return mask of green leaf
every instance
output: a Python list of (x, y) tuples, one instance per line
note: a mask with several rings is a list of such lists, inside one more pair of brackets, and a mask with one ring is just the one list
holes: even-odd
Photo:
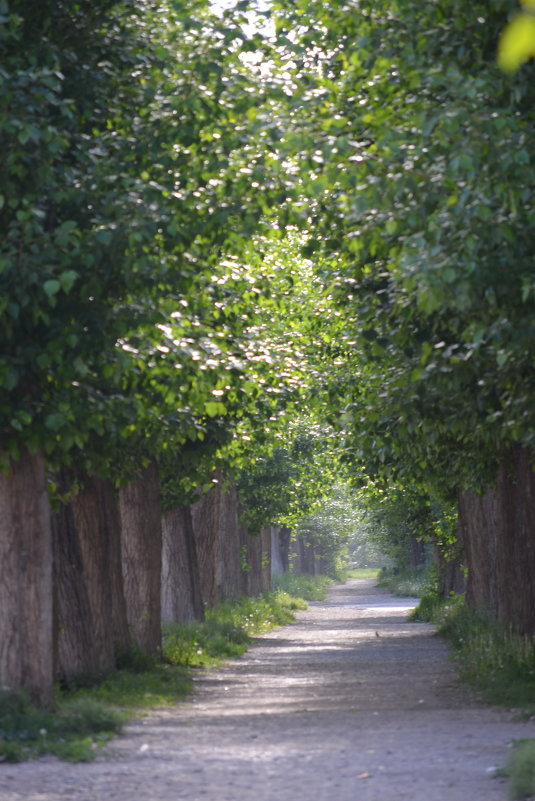
[(61, 287), (65, 293), (69, 293), (72, 288), (78, 277), (79, 277), (77, 272), (73, 270), (64, 271), (60, 276)]
[(205, 404), (204, 409), (206, 414), (210, 417), (214, 417), (222, 415), (226, 415), (227, 411), (226, 407), (223, 403), (215, 401), (210, 401)]
[(45, 427), (55, 432), (59, 431), (65, 424), (67, 422), (63, 414), (56, 412), (48, 415), (45, 419)]
[(48, 297), (50, 298), (57, 294), (61, 288), (61, 284), (59, 280), (53, 279), (49, 279), (43, 284), (43, 288)]

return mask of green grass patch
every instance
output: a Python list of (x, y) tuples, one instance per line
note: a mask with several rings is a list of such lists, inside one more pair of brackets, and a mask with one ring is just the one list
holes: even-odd
[(306, 602), (281, 590), (276, 590), (257, 598), (244, 598), (236, 602), (219, 604), (215, 609), (207, 610), (205, 622), (186, 625), (174, 625), (167, 627), (164, 634), (163, 649), (164, 658), (171, 663), (196, 667), (204, 667), (216, 664), (223, 659), (239, 656), (247, 650), (253, 636), (260, 634), (274, 627), (292, 622), (296, 610), (306, 608)]
[(420, 597), (426, 593), (434, 583), (434, 578), (429, 566), (422, 566), (421, 568), (398, 570), (391, 568), (383, 568), (380, 572), (377, 586), (388, 591), (398, 597)]
[(93, 759), (98, 748), (121, 730), (126, 717), (120, 710), (96, 699), (63, 699), (55, 714), (36, 708), (24, 693), (16, 694), (2, 692), (0, 696), (0, 761), (17, 762), (49, 753), (70, 761), (87, 761)]
[(311, 575), (305, 574), (297, 576), (286, 572), (273, 577), (273, 585), (275, 589), (282, 591), (293, 597), (299, 598), (312, 601), (320, 601), (325, 599), (327, 588), (334, 583), (332, 579), (326, 576), (320, 575)]
[(511, 754), (505, 767), (500, 773), (509, 777), (509, 798), (516, 800), (535, 796), (535, 740), (531, 739), (523, 739), (515, 742)]
[(521, 711), (526, 716), (535, 715), (535, 639), (518, 636), (514, 631), (461, 605), (458, 605), (445, 614), (445, 618), (440, 629), (453, 645), (462, 677), (482, 691), (484, 697), (487, 701)]
[(363, 578), (378, 579), (382, 569), (377, 568), (353, 568), (347, 570), (347, 578)]

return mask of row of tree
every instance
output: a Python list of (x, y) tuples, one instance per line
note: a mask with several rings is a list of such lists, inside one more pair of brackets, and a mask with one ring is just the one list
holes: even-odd
[(102, 674), (132, 644), (151, 654), (159, 649), (163, 518), (164, 606), (166, 617), (196, 615), (223, 595), (258, 591), (261, 583), (239, 567), (263, 561), (237, 519), (237, 503), (224, 503), (214, 487), (275, 446), (269, 443), (307, 391), (307, 313), (319, 291), (300, 276), (307, 269), (290, 238), (282, 244), (268, 214), (286, 197), (285, 175), (269, 147), (271, 110), (282, 94), (280, 78), (256, 80), (247, 57), (256, 45), (244, 32), (242, 14), (216, 16), (205, 3), (91, 2), (11, 2), (0, 5), (0, 139), (1, 279), (0, 426), (0, 564), (0, 674), (2, 686), (25, 689), (49, 703), (55, 678)]
[[(361, 2), (357, 13), (342, 0), (277, 2), (251, 16), (247, 1), (217, 16), (203, 0), (187, 4), (97, 0), (2, 0), (0, 9), (0, 234), (0, 446), (1, 592), (0, 671), (3, 684), (27, 687), (45, 700), (51, 693), (59, 602), (81, 586), (75, 571), (60, 581), (57, 571), (76, 564), (90, 580), (79, 606), (105, 601), (115, 611), (120, 574), (130, 600), (148, 583), (156, 593), (162, 518), (195, 505), (214, 481), (240, 476), (242, 520), (256, 532), (273, 522), (292, 527), (337, 480), (334, 466), (341, 457), (355, 482), (385, 492), (436, 540), (443, 558), (458, 557), (451, 531), (451, 504), (457, 505), (471, 603), (529, 634), (535, 630), (533, 420), (535, 386), (533, 300), (535, 288), (531, 266), (533, 115), (532, 64), (507, 78), (494, 67), (496, 42), (514, 4), (509, 0), (431, 4)], [(142, 644), (151, 618), (132, 599), (128, 634)], [(189, 604), (198, 609), (200, 595), (191, 590)], [(195, 557), (186, 549), (181, 556), (191, 568)], [(324, 536), (309, 520), (309, 537)], [(217, 555), (223, 571), (226, 548)]]

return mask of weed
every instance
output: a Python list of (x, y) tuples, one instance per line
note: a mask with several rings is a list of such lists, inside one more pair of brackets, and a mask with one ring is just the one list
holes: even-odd
[(298, 576), (286, 572), (273, 577), (273, 585), (275, 589), (281, 590), (292, 596), (301, 598), (306, 600), (319, 601), (324, 600), (327, 587), (333, 583), (332, 579), (325, 576), (314, 576), (306, 574)]
[(65, 733), (80, 735), (87, 735), (97, 732), (119, 733), (126, 718), (125, 714), (118, 709), (111, 706), (98, 698), (81, 696), (65, 702), (60, 712), (61, 730)]
[(423, 567), (396, 571), (397, 570), (389, 568), (384, 568), (380, 571), (378, 585), (380, 587), (399, 597), (419, 597), (426, 593), (435, 584), (435, 578), (432, 572), (427, 565), (421, 566)]
[(520, 799), (535, 796), (535, 740), (531, 739), (523, 739), (515, 742), (514, 746), (506, 766), (502, 772), (509, 777), (510, 782), (509, 787), (509, 795), (511, 799)]
[(297, 609), (306, 608), (306, 603), (281, 591), (275, 591), (256, 598), (244, 598), (231, 603), (223, 603), (206, 612), (206, 618), (203, 623), (180, 625), (175, 624), (165, 628), (163, 646), (163, 657), (171, 664), (197, 667), (213, 665), (222, 659), (239, 656), (246, 651), (252, 637), (275, 626), (289, 623), (294, 619), (293, 612)]
[(352, 568), (347, 571), (347, 578), (369, 578), (371, 579), (379, 577), (381, 570), (378, 568)]
[(56, 714), (36, 708), (24, 693), (0, 693), (0, 761), (17, 762), (49, 752), (70, 761), (86, 761), (94, 757), (95, 749), (99, 743), (106, 741), (111, 735), (120, 731), (126, 716), (116, 709), (93, 698), (82, 698), (63, 701)]

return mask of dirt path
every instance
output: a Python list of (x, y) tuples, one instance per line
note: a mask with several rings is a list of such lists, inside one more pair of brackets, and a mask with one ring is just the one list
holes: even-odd
[(406, 623), (407, 610), (413, 602), (378, 593), (371, 580), (354, 580), (332, 589), (326, 603), (312, 603), (306, 612), (299, 613), (297, 622), (262, 637), (244, 657), (199, 677), (192, 700), (131, 724), (125, 735), (108, 746), (94, 763), (70, 765), (51, 758), (13, 766), (0, 766), (0, 801), (175, 801), (186, 798), (195, 801), (501, 801), (507, 796), (503, 780), (492, 777), (494, 767), (503, 763), (511, 739), (535, 735), (535, 724), (512, 723), (510, 714), (485, 707), (457, 681), (445, 647), (430, 625)]

